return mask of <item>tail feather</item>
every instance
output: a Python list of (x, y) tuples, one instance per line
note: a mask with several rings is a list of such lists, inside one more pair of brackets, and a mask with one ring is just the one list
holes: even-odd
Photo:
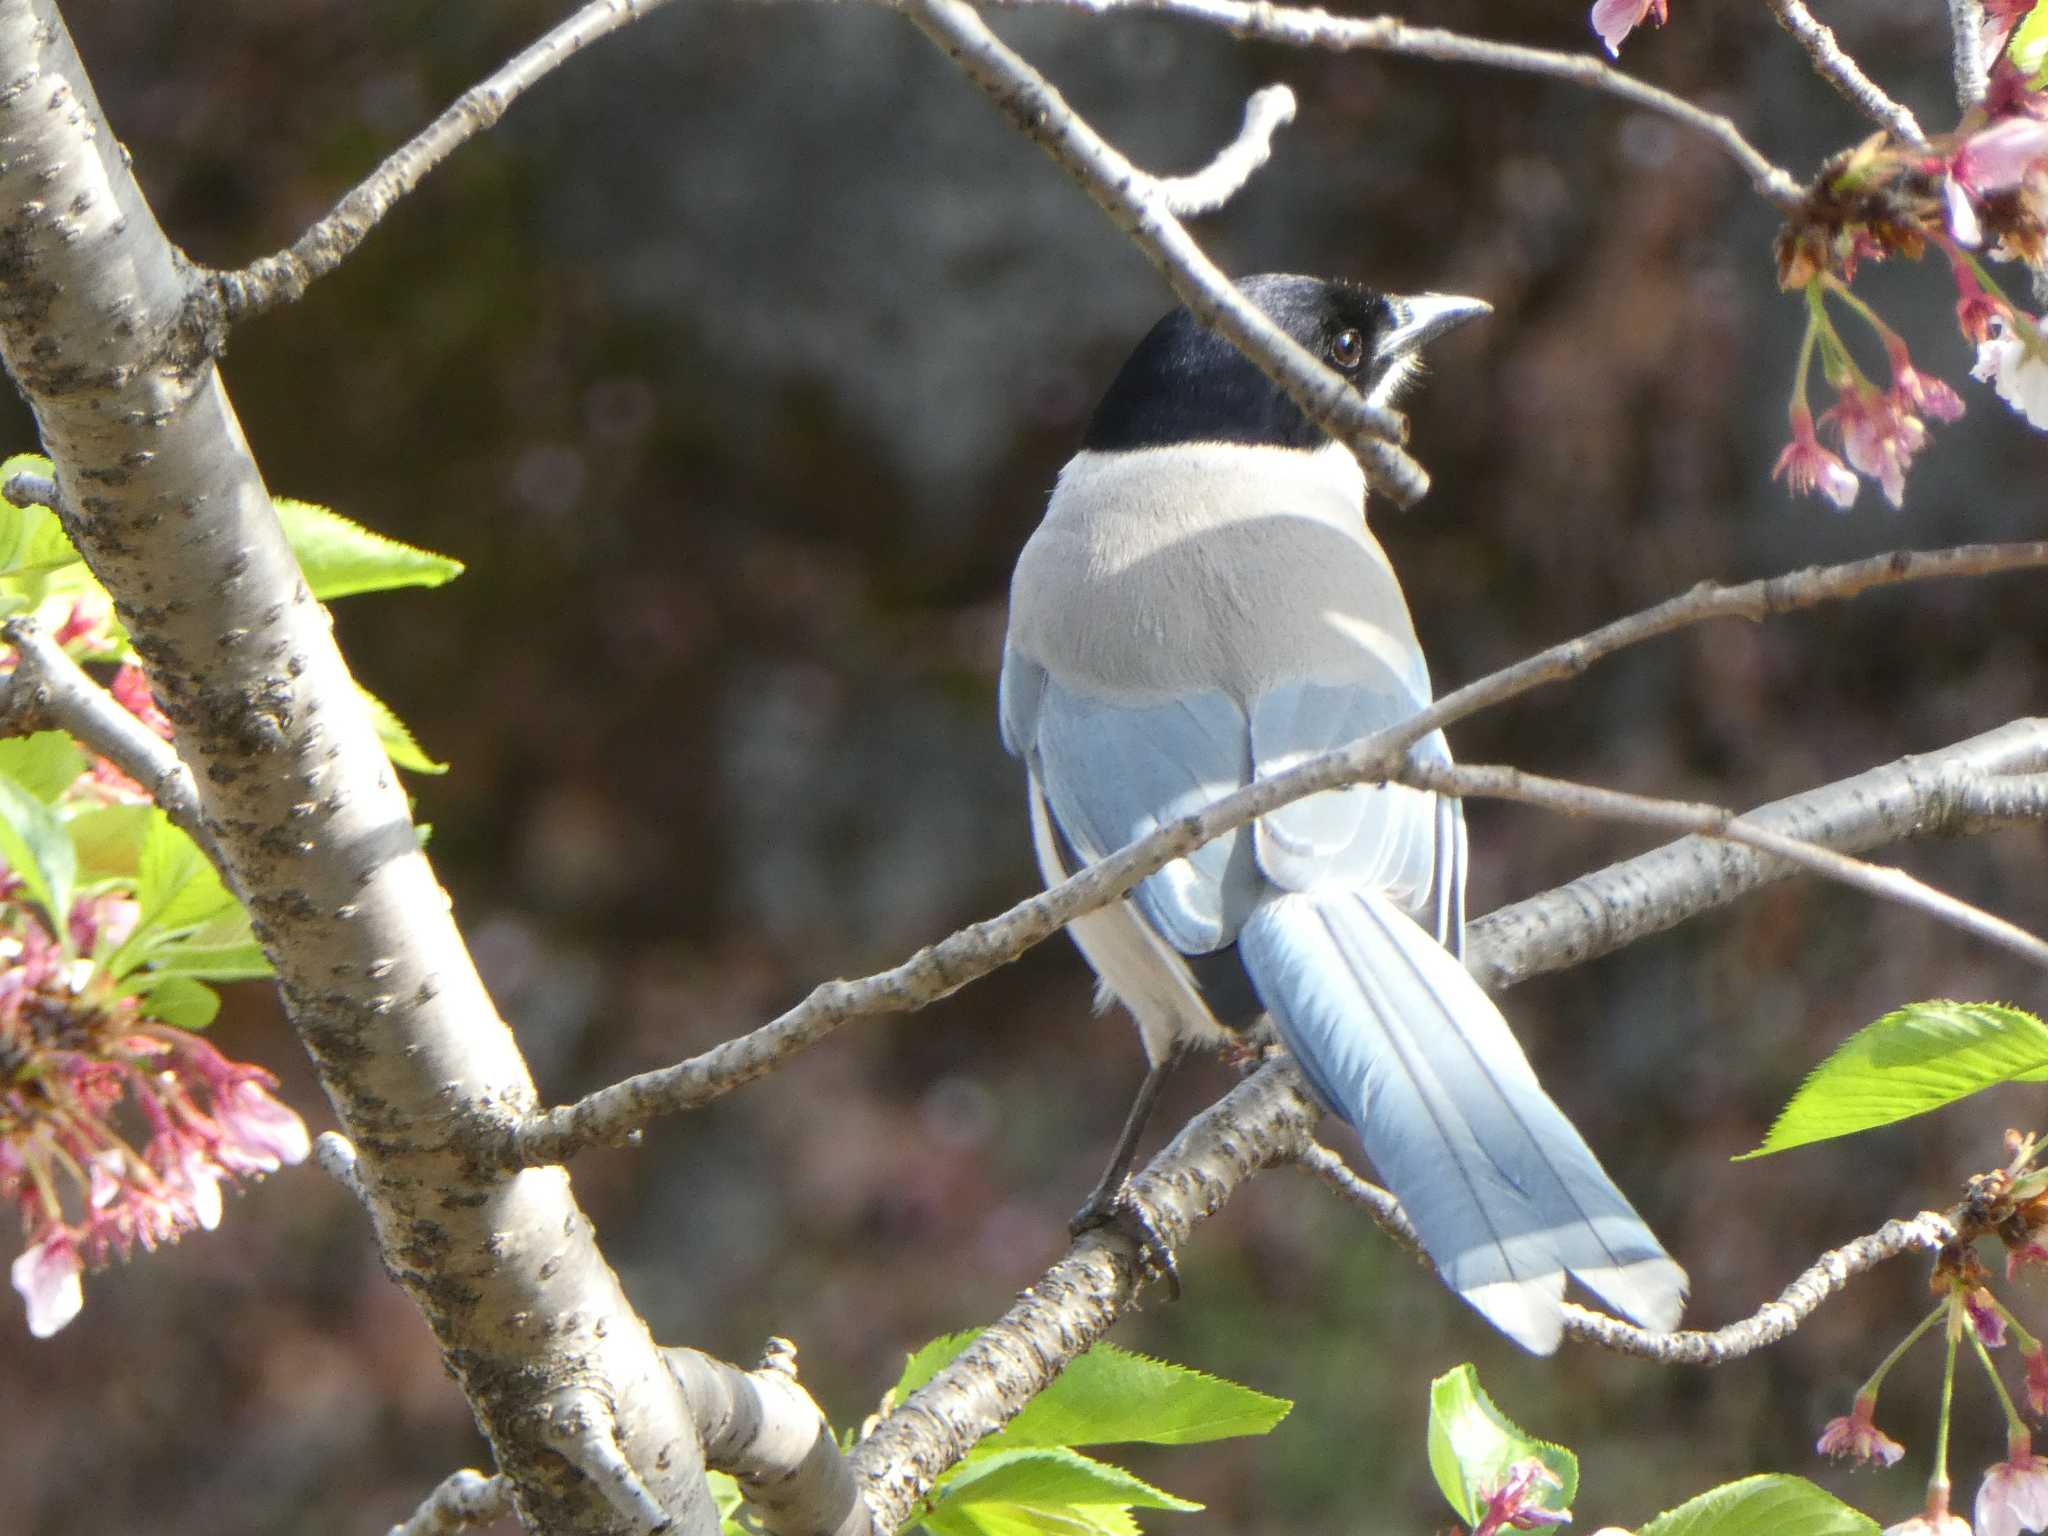
[(1499, 1011), (1455, 959), (1381, 893), (1355, 888), (1284, 894), (1262, 904), (1240, 934), (1240, 951), (1260, 997), (1318, 1096), (1356, 1128), (1381, 1178), (1398, 1197), (1446, 1282), (1511, 1338), (1537, 1353), (1550, 1353), (1561, 1339), (1564, 1277), (1568, 1271), (1610, 1304), (1649, 1328), (1668, 1329), (1678, 1322), (1688, 1282), (1539, 1083)]

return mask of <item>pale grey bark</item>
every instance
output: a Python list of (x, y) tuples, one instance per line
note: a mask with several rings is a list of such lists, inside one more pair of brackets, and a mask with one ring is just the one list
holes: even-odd
[[(247, 900), (288, 1009), (354, 1145), (384, 1260), (428, 1320), (532, 1526), (559, 1533), (644, 1529), (650, 1507), (690, 1533), (716, 1529), (695, 1434), (675, 1381), (604, 1261), (559, 1167), (509, 1172), (464, 1153), (481, 1121), (531, 1108), (536, 1095), (525, 1064), (479, 982), (409, 818), (406, 801), (319, 606), (305, 589), (216, 368), (204, 286), (156, 225), (51, 0), (0, 0), (0, 354), (37, 416), (67, 530), (116, 601), (194, 777), (200, 821)], [(587, 1383), (603, 1384), (589, 1401), (563, 1402)]]

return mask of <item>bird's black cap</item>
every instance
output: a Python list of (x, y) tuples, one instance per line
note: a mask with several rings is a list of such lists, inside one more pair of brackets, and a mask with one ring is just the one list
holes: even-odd
[[(1231, 343), (1182, 307), (1162, 319), (1144, 338), (1113, 381), (1093, 417), (1082, 445), (1085, 450), (1118, 451), (1195, 442), (1215, 442), (1309, 449), (1328, 441), (1325, 434), (1286, 394)], [(1488, 308), (1477, 301), (1388, 296), (1363, 286), (1307, 276), (1264, 274), (1238, 280), (1238, 289), (1295, 341), (1350, 379), (1361, 392), (1372, 394), (1393, 370), (1412, 371), (1420, 343)]]

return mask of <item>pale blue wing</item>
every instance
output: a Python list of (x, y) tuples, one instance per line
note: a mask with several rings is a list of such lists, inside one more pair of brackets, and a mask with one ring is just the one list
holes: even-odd
[(1048, 673), (1043, 667), (1006, 645), (999, 681), (999, 720), (1004, 745), (1012, 755), (1028, 758), (1035, 738), (1037, 717)]
[[(1092, 862), (1179, 817), (1199, 810), (1249, 781), (1248, 726), (1240, 709), (1221, 691), (1201, 691), (1164, 703), (1130, 707), (1044, 678), (1027, 748), (1059, 828), (1080, 856)], [(1232, 943), (1262, 890), (1249, 839), (1234, 831), (1169, 864), (1139, 885), (1132, 897), (1163, 938), (1185, 954), (1202, 954)]]
[[(1463, 846), (1455, 822), (1442, 818), (1436, 797), (1393, 784), (1331, 790), (1289, 805), (1260, 819), (1256, 841), (1258, 861), (1267, 878), (1285, 889), (1302, 890), (1329, 882), (1383, 889), (1403, 908), (1431, 914), (1441, 934), (1451, 930), (1450, 909), (1462, 901), (1462, 858), (1456, 858), (1457, 897), (1448, 879), (1432, 903), (1441, 854)], [(1275, 777), (1307, 759), (1410, 718), (1428, 699), (1407, 680), (1388, 671), (1370, 680), (1341, 684), (1290, 682), (1273, 686), (1254, 700), (1249, 721), (1255, 770), (1259, 778)], [(1441, 733), (1432, 733), (1415, 749), (1424, 757), (1449, 760)]]

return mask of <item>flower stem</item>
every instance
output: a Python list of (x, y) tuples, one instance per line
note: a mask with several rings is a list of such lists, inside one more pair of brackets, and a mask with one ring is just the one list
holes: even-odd
[(1945, 1304), (1948, 1311), (1944, 1373), (1939, 1405), (1935, 1454), (1935, 1470), (1929, 1482), (1930, 1509), (1938, 1506), (1945, 1511), (1950, 1485), (1947, 1469), (1955, 1368), (1959, 1337), (1967, 1323), (1960, 1295), (1953, 1292)]
[(1901, 1341), (1885, 1358), (1859, 1390), (1858, 1399), (1867, 1398), (1874, 1402), (1884, 1378), (1903, 1356), (1948, 1309), (1949, 1303), (1945, 1300), (1936, 1305)]
[(1823, 372), (1831, 387), (1841, 390), (1853, 384), (1868, 386), (1868, 382), (1841, 340), (1826, 312), (1824, 299), (1825, 282), (1817, 278), (1807, 284), (1805, 289), (1809, 312), (1809, 332), (1818, 341)]
[(1989, 1378), (2007, 1418), (2009, 1439), (2029, 1435), (2028, 1426), (2018, 1411), (2002, 1381), (1986, 1347), (1973, 1328), (1968, 1330), (1973, 1347)]
[(1877, 335), (1889, 353), (1903, 353), (1905, 349), (1902, 339), (1877, 313), (1872, 307), (1853, 292), (1847, 284), (1831, 274), (1823, 273), (1819, 279), (1837, 299), (1845, 303), (1865, 321)]
[(2025, 1328), (2011, 1312), (1987, 1289), (1986, 1293), (1992, 1305), (2013, 1335), (2022, 1351), (2037, 1352), (2040, 1348), (2040, 1341)]

